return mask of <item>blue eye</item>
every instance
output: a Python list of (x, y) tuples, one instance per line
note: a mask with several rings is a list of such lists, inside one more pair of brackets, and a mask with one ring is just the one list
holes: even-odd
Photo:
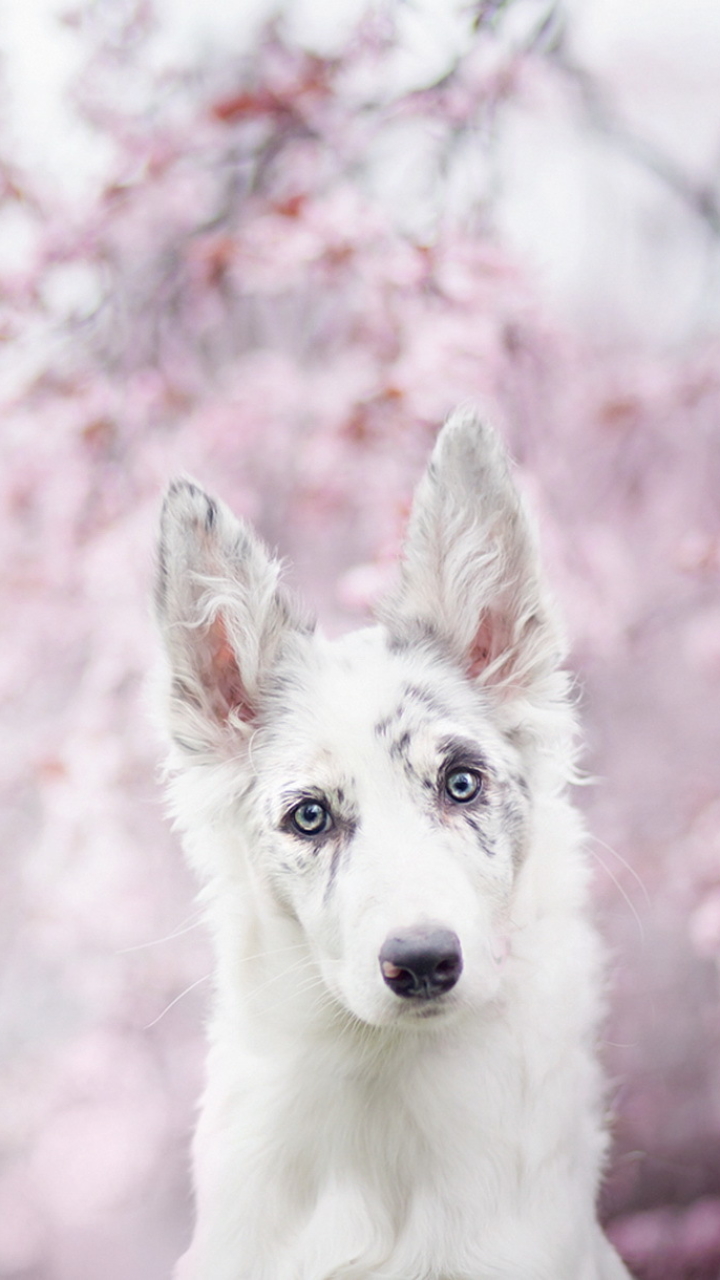
[(474, 770), (467, 768), (455, 768), (446, 774), (444, 783), (446, 795), (456, 803), (467, 803), (475, 799), (481, 792), (483, 783), (481, 775)]
[(301, 803), (289, 814), (290, 821), (296, 832), (304, 836), (313, 836), (326, 832), (332, 826), (332, 819), (329, 811), (321, 802), (312, 800)]

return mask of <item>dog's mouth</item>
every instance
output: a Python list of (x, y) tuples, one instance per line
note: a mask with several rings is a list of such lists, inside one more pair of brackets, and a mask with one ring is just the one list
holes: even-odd
[(338, 1003), (352, 1019), (361, 1025), (389, 1029), (396, 1028), (400, 1030), (432, 1024), (439, 1024), (454, 1019), (463, 1007), (464, 1003), (454, 991), (452, 994), (424, 997), (418, 996), (411, 1000), (397, 999), (391, 1004), (384, 1002), (380, 1007), (371, 1005), (363, 1007), (364, 1003), (356, 1002), (341, 996)]
[(392, 1023), (409, 1026), (425, 1022), (437, 1021), (449, 1019), (458, 1013), (462, 1003), (454, 992), (452, 995), (419, 996), (409, 1000), (398, 1001), (392, 1012)]
[(457, 1002), (444, 1000), (440, 998), (429, 999), (418, 1004), (409, 1010), (412, 1017), (423, 1020), (445, 1016), (449, 1012), (457, 1007)]

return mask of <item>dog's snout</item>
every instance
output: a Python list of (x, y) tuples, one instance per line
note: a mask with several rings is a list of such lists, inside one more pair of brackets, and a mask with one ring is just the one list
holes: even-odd
[(442, 927), (429, 926), (403, 930), (388, 936), (379, 953), (380, 969), (385, 982), (396, 995), (407, 998), (429, 998), (438, 996), (450, 990), (458, 981), (463, 968), (461, 941), (453, 931)]

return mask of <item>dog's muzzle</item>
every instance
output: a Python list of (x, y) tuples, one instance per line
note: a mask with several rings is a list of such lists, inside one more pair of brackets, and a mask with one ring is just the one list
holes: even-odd
[(387, 937), (379, 954), (379, 964), (384, 981), (395, 994), (403, 998), (430, 999), (446, 993), (457, 983), (463, 968), (461, 943), (455, 932), (439, 926), (423, 926), (400, 931)]

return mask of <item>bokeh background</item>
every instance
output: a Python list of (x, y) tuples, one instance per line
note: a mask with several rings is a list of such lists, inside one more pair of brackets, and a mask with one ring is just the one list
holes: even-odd
[(0, 1277), (9, 1280), (165, 1280), (191, 1229), (187, 1147), (200, 1080), (209, 960), (189, 877), (163, 815), (147, 686), (156, 651), (148, 601), (159, 495), (169, 475), (189, 471), (247, 516), (295, 564), (294, 577), (331, 629), (361, 621), (391, 573), (414, 482), (444, 414), (468, 396), (494, 405), (542, 529), (546, 558), (567, 619), (588, 742), (581, 802), (591, 825), (598, 914), (611, 944), (611, 1016), (603, 1036), (616, 1140), (601, 1210), (622, 1253), (644, 1280), (717, 1280), (720, 1275), (720, 1077), (718, 979), (720, 931), (720, 11), (715, 0), (312, 0), (93, 0), (6, 0), (0, 7), (0, 566), (2, 806), (0, 860)]

